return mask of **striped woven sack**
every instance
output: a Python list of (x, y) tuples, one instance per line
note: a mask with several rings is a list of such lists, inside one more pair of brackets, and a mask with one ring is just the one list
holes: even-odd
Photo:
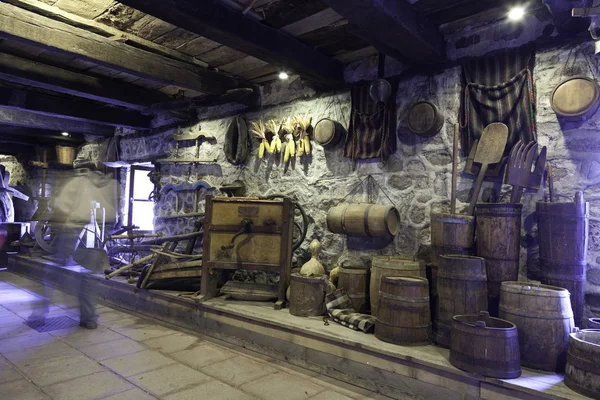
[(350, 299), (346, 292), (342, 289), (339, 289), (326, 296), (325, 301), (326, 309), (328, 314), (332, 319), (334, 321), (344, 326), (367, 333), (372, 333), (374, 328), (376, 318), (370, 315), (357, 313), (353, 307)]

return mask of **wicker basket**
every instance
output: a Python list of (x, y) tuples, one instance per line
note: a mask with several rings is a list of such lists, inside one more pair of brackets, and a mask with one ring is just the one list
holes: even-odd
[(56, 147), (57, 159), (60, 164), (67, 165), (72, 165), (75, 157), (76, 149), (73, 147), (63, 146), (57, 145)]

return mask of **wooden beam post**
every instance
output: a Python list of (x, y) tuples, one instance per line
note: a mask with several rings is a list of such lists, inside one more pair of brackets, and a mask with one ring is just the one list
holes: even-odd
[(444, 38), (437, 28), (422, 16), (410, 3), (405, 0), (323, 0), (334, 10), (364, 31), (364, 38), (383, 53), (400, 60), (406, 60), (418, 63), (431, 63), (442, 62), (446, 59)]
[(167, 85), (172, 85), (209, 94), (219, 94), (236, 86), (236, 82), (231, 78), (227, 77), (222, 74), (130, 46), (126, 44), (31, 12), (0, 1), (0, 37), (11, 40), (26, 43), (53, 52), (70, 55), (119, 71)]
[(343, 84), (343, 64), (322, 54), (285, 33), (252, 19), (233, 9), (228, 7), (218, 0), (123, 0), (122, 3), (130, 6), (165, 21), (277, 66), (284, 70), (292, 71), (306, 78), (326, 85), (335, 87)]
[(43, 115), (21, 110), (2, 107), (0, 105), (0, 125), (5, 125), (26, 127), (33, 128), (48, 129), (60, 131), (75, 132), (104, 136), (110, 136), (114, 135), (114, 127), (87, 122), (76, 121), (60, 118)]

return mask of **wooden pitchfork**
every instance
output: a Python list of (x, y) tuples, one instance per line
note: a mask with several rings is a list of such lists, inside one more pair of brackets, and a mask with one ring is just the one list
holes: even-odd
[[(518, 141), (511, 151), (508, 163), (505, 182), (513, 186), (511, 197), (511, 203), (520, 203), (522, 194), (522, 187), (538, 190), (544, 173), (546, 160), (546, 148), (544, 145), (538, 157), (537, 155), (538, 145), (534, 140), (525, 145), (522, 141)], [(537, 157), (535, 168), (532, 172), (533, 161)]]

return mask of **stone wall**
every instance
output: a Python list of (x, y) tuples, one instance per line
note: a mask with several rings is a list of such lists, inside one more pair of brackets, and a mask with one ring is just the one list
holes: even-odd
[[(216, 136), (216, 143), (202, 143), (200, 150), (200, 158), (217, 158), (217, 163), (197, 166), (163, 165), (163, 184), (194, 180), (198, 176), (204, 177), (216, 187), (240, 178), (247, 184), (249, 196), (281, 193), (294, 198), (304, 206), (311, 221), (307, 239), (294, 261), (299, 265), (307, 258), (307, 246), (312, 238), (318, 238), (323, 244), (322, 262), (329, 269), (343, 262), (368, 262), (373, 254), (391, 254), (409, 257), (427, 255), (430, 241), (430, 212), (447, 211), (449, 206), (453, 125), (457, 122), (461, 90), (461, 67), (451, 67), (431, 76), (418, 75), (400, 80), (396, 100), (398, 149), (385, 164), (377, 161), (360, 162), (354, 171), (351, 162), (343, 158), (341, 146), (328, 151), (313, 142), (312, 157), (298, 159), (288, 167), (270, 155), (261, 161), (256, 156), (257, 142), (247, 163), (244, 167), (235, 167), (226, 162), (222, 149), (224, 135), (231, 118), (218, 118), (218, 110), (212, 109), (208, 120), (184, 129), (196, 131), (200, 128)], [(578, 43), (546, 48), (537, 51), (534, 75), (537, 91), (537, 123), (539, 144), (548, 147), (548, 160), (555, 170), (555, 188), (559, 201), (570, 201), (576, 191), (582, 190), (591, 207), (589, 259), (587, 292), (600, 294), (600, 140), (598, 133), (600, 113), (580, 124), (559, 122), (550, 106), (550, 95), (557, 84), (567, 77), (577, 75), (598, 76), (598, 62), (594, 55), (592, 42), (583, 41)], [(399, 210), (402, 222), (400, 233), (391, 240), (351, 238), (327, 232), (326, 215), (330, 207), (346, 202), (367, 201), (366, 187), (344, 200), (353, 188), (368, 175), (372, 175)], [(279, 118), (307, 113), (316, 121), (323, 117), (333, 118), (347, 126), (350, 109), (349, 93), (340, 93), (319, 97), (309, 97), (245, 114), (247, 120)], [(520, 279), (535, 278), (538, 269), (535, 203), (544, 198), (544, 187), (535, 193), (527, 191), (522, 198), (524, 203)], [(445, 117), (444, 127), (436, 137), (424, 139), (409, 132), (405, 121), (408, 107), (417, 100), (431, 100), (439, 106)], [(172, 131), (159, 136), (142, 139), (132, 136), (121, 141), (124, 158), (141, 159), (173, 150), (173, 143), (165, 139)], [(458, 180), (458, 210), (466, 209), (474, 183), (473, 177), (461, 173)], [(510, 187), (498, 183), (484, 182), (483, 200), (494, 198), (501, 202), (508, 201)], [(189, 231), (190, 222), (179, 221), (156, 226), (174, 233)], [(168, 212), (173, 200), (162, 198), (157, 213)], [(378, 203), (385, 204), (390, 202), (381, 190), (376, 189), (374, 195)], [(368, 76), (364, 67), (355, 67), (356, 72)], [(460, 170), (464, 167), (466, 157), (461, 157)], [(191, 154), (193, 148), (182, 150)]]

